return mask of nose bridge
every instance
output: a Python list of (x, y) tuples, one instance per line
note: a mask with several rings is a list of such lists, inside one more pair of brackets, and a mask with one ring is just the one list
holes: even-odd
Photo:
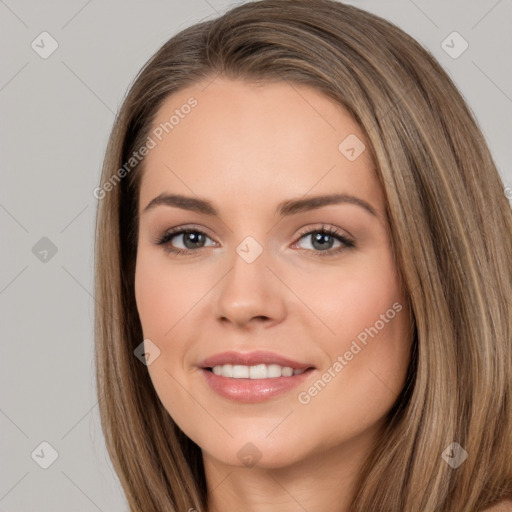
[(258, 242), (253, 236), (247, 236), (235, 248), (235, 253), (231, 261), (232, 268), (227, 277), (226, 285), (224, 290), (225, 294), (230, 294), (241, 303), (255, 302), (268, 294), (268, 286), (271, 285), (268, 278), (270, 273), (267, 267), (270, 263), (268, 249), (263, 247), (262, 243)]
[(247, 236), (239, 243), (231, 260), (231, 267), (219, 285), (216, 308), (218, 316), (226, 318), (237, 324), (243, 324), (256, 317), (264, 317), (268, 319), (276, 319), (284, 313), (284, 306), (281, 288), (279, 282), (267, 267), (271, 264), (269, 256), (271, 252), (252, 236)]

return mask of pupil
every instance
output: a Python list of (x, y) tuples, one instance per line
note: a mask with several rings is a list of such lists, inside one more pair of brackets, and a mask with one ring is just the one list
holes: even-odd
[[(202, 234), (197, 232), (189, 232), (184, 234), (184, 243), (187, 248), (196, 248), (196, 246), (202, 242), (204, 242)], [(314, 239), (313, 242), (313, 246), (320, 249), (328, 247), (332, 244), (333, 238), (328, 234), (317, 233), (316, 235), (312, 235)], [(189, 241), (192, 247), (188, 247), (188, 243)]]
[[(331, 248), (327, 246), (330, 246), (329, 242), (333, 241), (331, 236), (328, 234), (317, 233), (314, 237), (313, 245), (315, 248)], [(320, 245), (317, 247), (315, 246), (315, 243), (318, 243)]]
[[(202, 240), (202, 235), (201, 233), (193, 232), (189, 232), (184, 234), (184, 243), (187, 248), (196, 248), (194, 244), (200, 244)], [(188, 247), (187, 242), (189, 240), (190, 240), (192, 245), (192, 247)]]

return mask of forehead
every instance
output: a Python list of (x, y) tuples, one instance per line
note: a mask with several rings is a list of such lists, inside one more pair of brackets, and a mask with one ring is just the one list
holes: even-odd
[(283, 198), (302, 196), (308, 193), (330, 193), (334, 190), (361, 195), (378, 207), (382, 200), (380, 188), (374, 174), (367, 144), (359, 126), (343, 107), (319, 91), (308, 86), (283, 82), (257, 84), (218, 78), (210, 82), (195, 84), (168, 97), (158, 111), (149, 134), (155, 144), (145, 159), (140, 194), (141, 208), (157, 194), (176, 190), (205, 197), (215, 196), (220, 200), (237, 198), (243, 201), (278, 202)]

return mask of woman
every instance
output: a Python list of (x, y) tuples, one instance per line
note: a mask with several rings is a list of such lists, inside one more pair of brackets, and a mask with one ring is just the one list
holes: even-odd
[(96, 361), (102, 423), (107, 446), (132, 511), (333, 510), (339, 511), (468, 512), (512, 509), (511, 324), (512, 214), (490, 152), (464, 101), (444, 71), (424, 49), (395, 26), (362, 10), (329, 0), (263, 0), (238, 6), (220, 17), (185, 29), (165, 44), (142, 69), (122, 105), (109, 142), (98, 197), (96, 256)]

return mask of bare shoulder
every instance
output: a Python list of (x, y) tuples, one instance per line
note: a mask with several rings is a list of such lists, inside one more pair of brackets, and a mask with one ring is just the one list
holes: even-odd
[(504, 500), (493, 506), (484, 510), (484, 512), (512, 512), (512, 500)]

